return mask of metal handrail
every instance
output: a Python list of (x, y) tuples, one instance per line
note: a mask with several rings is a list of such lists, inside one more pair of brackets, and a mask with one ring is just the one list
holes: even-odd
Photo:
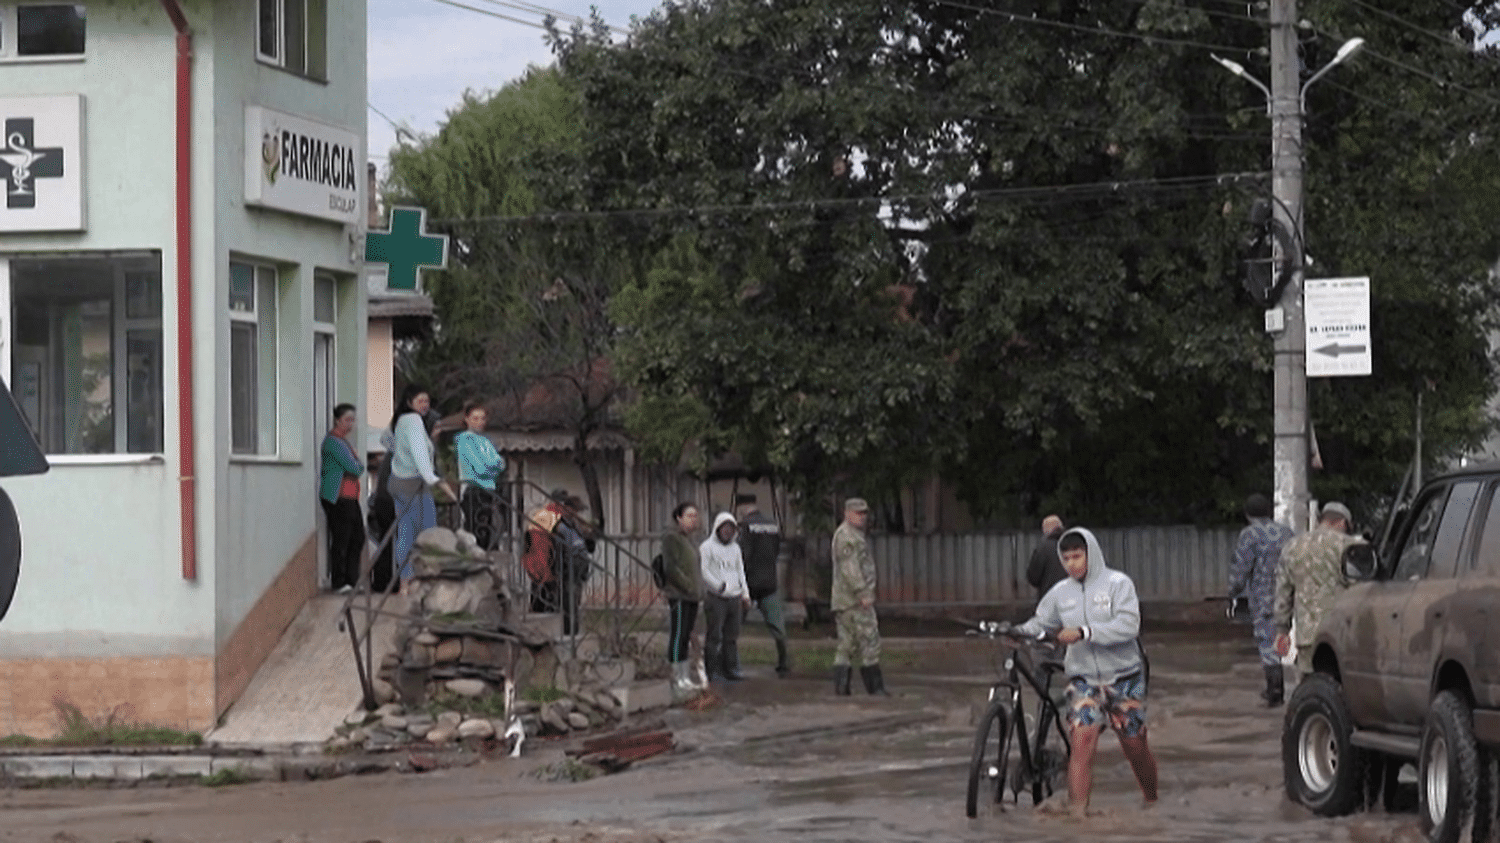
[[(367, 711), (376, 708), (373, 680), (375, 672), (373, 645), (373, 628), (381, 617), (408, 617), (405, 613), (390, 612), (385, 607), (399, 581), (399, 571), (395, 571), (383, 591), (377, 596), (369, 587), (371, 572), (388, 545), (394, 541), (401, 519), (416, 503), (415, 498), (407, 507), (398, 512), (370, 555), (368, 564), (362, 566), (354, 590), (347, 595), (339, 615), (341, 631), (348, 630), (363, 695), (363, 706)], [(520, 527), (519, 534), (512, 533), (507, 539), (514, 547), (514, 557), (519, 562), (525, 539), (526, 517), (504, 496), (491, 494), (492, 505), (504, 512), (513, 525)], [(609, 535), (601, 533), (590, 537), (614, 551), (617, 558), (622, 556), (642, 570), (650, 571), (650, 564)], [(616, 619), (614, 637), (619, 640), (626, 634), (634, 634), (651, 606), (642, 606), (639, 611), (622, 619), (617, 611), (611, 611), (611, 617)], [(545, 499), (550, 499), (550, 493), (530, 480), (508, 481), (515, 488), (536, 490)], [(608, 575), (609, 571), (590, 553), (588, 563), (591, 571)], [(622, 603), (617, 579), (613, 603), (616, 610)], [(356, 624), (353, 613), (358, 608), (366, 615), (363, 624)], [(579, 635), (570, 641), (576, 656)], [(499, 541), (491, 541), (490, 551), (499, 545)], [(366, 605), (356, 607), (362, 597)], [(579, 623), (583, 623), (583, 615), (580, 610)], [(652, 605), (661, 599), (658, 593)]]

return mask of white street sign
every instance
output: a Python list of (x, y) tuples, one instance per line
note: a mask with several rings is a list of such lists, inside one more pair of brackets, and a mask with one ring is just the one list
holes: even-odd
[(1370, 279), (1366, 277), (1310, 279), (1304, 282), (1304, 315), (1306, 343), (1306, 377), (1351, 376), (1369, 376), (1372, 372), (1370, 325)]

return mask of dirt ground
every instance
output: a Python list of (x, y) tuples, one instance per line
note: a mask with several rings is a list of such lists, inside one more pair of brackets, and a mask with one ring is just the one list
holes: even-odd
[[(956, 627), (927, 623), (890, 630), (906, 637), (886, 639), (884, 663), (892, 698), (835, 698), (821, 667), (778, 681), (766, 665), (751, 666), (749, 679), (724, 688), (725, 705), (703, 713), (676, 710), (648, 715), (675, 733), (679, 750), (582, 783), (543, 781), (534, 774), (561, 759), (568, 743), (528, 741), (523, 757), (419, 774), (385, 774), (297, 784), (263, 783), (220, 788), (11, 790), (0, 792), (0, 843), (492, 843), (577, 843), (745, 840), (814, 843), (821, 841), (1238, 841), (1390, 843), (1420, 841), (1415, 814), (1370, 813), (1332, 820), (1315, 817), (1284, 799), (1279, 754), (1282, 710), (1258, 708), (1260, 672), (1247, 628), (1219, 623), (1193, 629), (1147, 631), (1152, 663), (1149, 736), (1161, 769), (1161, 802), (1146, 810), (1114, 739), (1106, 736), (1096, 770), (1095, 815), (1082, 820), (1046, 815), (1027, 804), (987, 810), (973, 821), (964, 816), (964, 792), (973, 725), (994, 672), (993, 645), (951, 634)], [(809, 653), (827, 644), (817, 632), (794, 643)]]

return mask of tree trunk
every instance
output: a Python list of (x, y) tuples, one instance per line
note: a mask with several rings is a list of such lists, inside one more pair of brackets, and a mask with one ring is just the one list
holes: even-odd
[(574, 459), (584, 482), (588, 505), (591, 511), (591, 516), (588, 520), (594, 524), (599, 535), (604, 536), (606, 529), (606, 521), (598, 472), (588, 447), (588, 438), (591, 428), (581, 427), (577, 432), (574, 445)]

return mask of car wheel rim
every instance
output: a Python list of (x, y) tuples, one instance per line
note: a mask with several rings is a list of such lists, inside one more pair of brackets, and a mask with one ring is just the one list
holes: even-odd
[(1323, 714), (1313, 714), (1304, 722), (1299, 743), (1299, 765), (1303, 780), (1313, 793), (1323, 793), (1331, 787), (1338, 769), (1339, 753), (1335, 733), (1328, 719)]
[(1448, 792), (1448, 752), (1445, 739), (1439, 734), (1435, 734), (1431, 742), (1427, 755), (1424, 787), (1427, 799), (1427, 813), (1433, 826), (1441, 825), (1445, 816)]

